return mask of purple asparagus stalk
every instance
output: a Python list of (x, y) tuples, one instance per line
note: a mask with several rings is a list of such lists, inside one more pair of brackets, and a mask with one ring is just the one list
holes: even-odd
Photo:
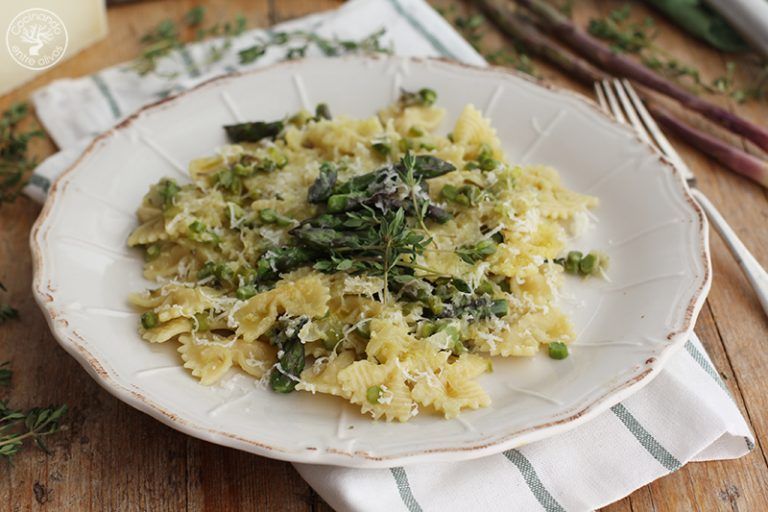
[[(503, 32), (519, 42), (530, 52), (547, 60), (575, 78), (589, 85), (609, 77), (605, 73), (580, 57), (559, 45), (538, 30), (524, 17), (508, 8), (508, 3), (501, 0), (477, 0), (478, 4)], [(713, 136), (695, 128), (674, 117), (670, 112), (651, 101), (650, 95), (642, 87), (636, 87), (638, 94), (643, 97), (649, 110), (664, 128), (674, 133), (688, 143), (732, 170), (768, 187), (768, 162), (754, 156)]]
[[(536, 15), (538, 21), (554, 34), (601, 67), (618, 76), (631, 79), (676, 100), (686, 107), (699, 113), (731, 131), (752, 141), (763, 150), (768, 151), (768, 130), (737, 115), (719, 106), (713, 104), (695, 95), (661, 76), (630, 58), (612, 51), (609, 47), (580, 29), (556, 9), (543, 0), (515, 0), (518, 4), (526, 8)], [(480, 4), (494, 4), (500, 9), (503, 3), (496, 0), (479, 0)]]
[(668, 111), (654, 102), (647, 101), (646, 106), (654, 118), (664, 129), (675, 134), (685, 141), (730, 169), (768, 188), (768, 162), (754, 156), (707, 133), (697, 129), (685, 123)]

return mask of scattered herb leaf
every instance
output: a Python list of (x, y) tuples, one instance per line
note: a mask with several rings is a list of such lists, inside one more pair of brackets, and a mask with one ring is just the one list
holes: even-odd
[[(44, 442), (44, 438), (60, 430), (60, 422), (67, 410), (67, 405), (43, 407), (37, 407), (24, 411), (11, 409), (5, 401), (0, 400), (0, 457), (4, 457), (9, 460), (23, 447), (25, 441), (30, 440), (45, 452), (50, 453)], [(0, 385), (9, 386), (13, 375), (8, 361), (0, 365)]]
[(18, 195), (21, 189), (26, 183), (25, 175), (37, 165), (36, 159), (28, 157), (28, 144), (34, 138), (45, 138), (44, 132), (38, 129), (22, 130), (21, 125), (23, 120), (30, 115), (28, 103), (23, 102), (12, 104), (0, 117), (0, 203), (13, 201)]

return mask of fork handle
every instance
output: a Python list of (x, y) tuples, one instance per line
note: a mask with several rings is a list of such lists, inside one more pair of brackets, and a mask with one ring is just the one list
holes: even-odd
[(695, 189), (689, 191), (706, 212), (707, 216), (730, 250), (756, 293), (765, 313), (768, 314), (768, 274), (746, 247), (716, 208), (703, 193)]

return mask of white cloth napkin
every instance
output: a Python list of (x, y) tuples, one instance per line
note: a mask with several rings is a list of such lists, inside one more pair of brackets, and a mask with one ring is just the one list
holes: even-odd
[[(456, 510), (577, 511), (594, 509), (612, 502), (691, 461), (739, 458), (754, 447), (753, 435), (695, 334), (648, 386), (590, 422), (564, 434), (494, 456), (463, 462), (418, 465), (370, 470), (296, 464), (297, 470), (329, 504), (339, 511)], [(201, 65), (206, 49), (205, 43), (192, 45), (185, 54), (168, 57), (162, 64), (163, 71), (180, 71), (182, 78), (172, 82), (152, 76), (141, 77), (119, 65), (84, 78), (57, 81), (32, 95), (38, 116), (62, 151), (41, 163), (26, 191), (34, 199), (43, 200), (51, 181), (79, 155), (90, 139), (139, 107), (171, 91), (179, 91), (219, 73), (239, 68), (235, 50), (252, 45), (255, 37), (266, 33), (259, 30), (245, 33), (234, 41), (232, 54), (206, 69)], [(484, 61), (424, 0), (354, 0), (338, 9), (285, 23), (271, 30), (313, 30), (325, 36), (359, 39), (385, 26), (385, 40), (398, 54), (445, 57), (483, 66)], [(285, 49), (274, 49), (250, 67), (266, 65), (282, 58)]]

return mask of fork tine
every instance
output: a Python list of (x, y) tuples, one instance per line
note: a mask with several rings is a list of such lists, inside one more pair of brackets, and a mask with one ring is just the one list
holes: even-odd
[(624, 79), (621, 84), (629, 97), (636, 111), (642, 119), (647, 129), (662, 152), (669, 160), (681, 170), (687, 179), (693, 178), (693, 174), (662, 132), (629, 81)]
[(619, 100), (629, 120), (630, 124), (634, 127), (637, 134), (645, 143), (653, 144), (648, 132), (638, 116), (636, 109), (636, 105), (633, 109), (633, 104), (629, 99), (621, 83), (618, 79), (613, 79), (613, 86), (615, 89)]
[(602, 88), (607, 98), (610, 109), (614, 117), (619, 123), (626, 124), (626, 119), (623, 113), (610, 84), (609, 80), (602, 80), (601, 83)]
[(598, 103), (604, 112), (610, 113), (609, 107), (600, 83), (601, 82), (597, 81), (593, 84)]

